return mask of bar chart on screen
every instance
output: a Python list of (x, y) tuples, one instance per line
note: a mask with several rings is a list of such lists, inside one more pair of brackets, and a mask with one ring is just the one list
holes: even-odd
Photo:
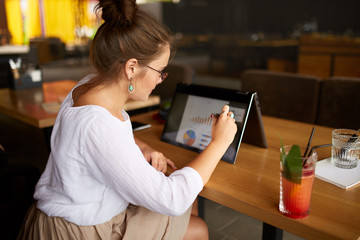
[(210, 126), (212, 126), (212, 121), (214, 120), (210, 117), (202, 117), (199, 116), (195, 117), (190, 118), (190, 120), (189, 121), (195, 124), (202, 124)]
[(176, 142), (184, 144), (202, 150), (208, 145), (211, 140), (211, 132), (213, 120), (210, 116), (212, 112), (216, 111), (229, 102), (225, 101), (220, 101), (216, 104), (209, 102), (209, 100), (205, 98), (196, 96), (189, 96), (181, 121), (180, 125), (179, 130), (176, 137)]

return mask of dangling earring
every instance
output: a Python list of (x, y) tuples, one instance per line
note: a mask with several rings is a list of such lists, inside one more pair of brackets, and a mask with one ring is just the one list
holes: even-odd
[(135, 90), (135, 86), (132, 82), (132, 78), (130, 78), (128, 86), (128, 91), (130, 94), (134, 92)]

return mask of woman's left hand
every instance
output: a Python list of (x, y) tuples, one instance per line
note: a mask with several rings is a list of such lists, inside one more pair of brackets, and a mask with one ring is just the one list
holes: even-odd
[(176, 169), (176, 167), (174, 163), (169, 159), (164, 156), (161, 152), (156, 151), (150, 147), (145, 147), (147, 148), (143, 149), (143, 153), (145, 158), (155, 169), (164, 173), (164, 175), (167, 171), (167, 165), (169, 165), (174, 169)]
[(177, 169), (174, 163), (169, 159), (164, 156), (161, 152), (156, 151), (152, 148), (143, 142), (136, 138), (135, 139), (135, 140), (137, 144), (140, 148), (145, 158), (155, 169), (164, 173), (164, 175), (167, 171), (167, 165), (170, 165), (173, 169)]

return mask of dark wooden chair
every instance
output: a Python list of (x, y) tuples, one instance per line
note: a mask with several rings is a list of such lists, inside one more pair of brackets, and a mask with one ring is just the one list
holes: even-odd
[(327, 126), (335, 128), (341, 128), (360, 129), (360, 78), (350, 77), (340, 77), (336, 76), (325, 80), (321, 82), (320, 89), (319, 103), (316, 124)]
[(243, 91), (254, 91), (258, 93), (262, 114), (281, 118), (310, 123), (315, 123), (317, 109), (320, 78), (315, 76), (293, 73), (289, 73), (277, 72), (265, 70), (250, 69), (245, 71), (244, 71), (241, 77)]

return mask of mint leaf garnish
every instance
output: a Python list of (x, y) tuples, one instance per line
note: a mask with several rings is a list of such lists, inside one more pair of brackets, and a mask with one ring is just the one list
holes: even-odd
[(301, 183), (302, 171), (302, 161), (300, 147), (297, 145), (293, 145), (287, 155), (285, 154), (285, 150), (281, 139), (281, 144), (282, 152), (280, 158), (282, 162), (284, 169), (284, 171), (283, 176), (288, 180), (292, 182), (300, 184)]

